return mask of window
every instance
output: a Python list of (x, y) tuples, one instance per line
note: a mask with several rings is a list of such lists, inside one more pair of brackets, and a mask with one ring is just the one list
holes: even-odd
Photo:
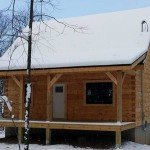
[(92, 82), (90, 83), (86, 83), (86, 104), (112, 104), (113, 102), (113, 86), (112, 82)]
[(63, 86), (56, 86), (55, 89), (55, 93), (63, 93)]

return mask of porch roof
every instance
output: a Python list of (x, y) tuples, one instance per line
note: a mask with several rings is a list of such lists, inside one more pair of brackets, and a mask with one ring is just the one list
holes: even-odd
[[(148, 51), (148, 45), (150, 41), (150, 7), (145, 8), (110, 13), (102, 14), (63, 19), (59, 20), (60, 23), (54, 20), (48, 21), (44, 23), (36, 22), (33, 25), (33, 38), (32, 61), (32, 68), (36, 69), (49, 68), (79, 67), (84, 66), (96, 66), (129, 65), (133, 63), (145, 53)], [(5, 53), (0, 59), (0, 70), (20, 70), (26, 68), (27, 56), (27, 43), (24, 39), (18, 38), (13, 44)], [(28, 37), (27, 36), (28, 26), (23, 30), (24, 38)], [(144, 32), (142, 32), (142, 22), (145, 21), (146, 23), (143, 27)]]

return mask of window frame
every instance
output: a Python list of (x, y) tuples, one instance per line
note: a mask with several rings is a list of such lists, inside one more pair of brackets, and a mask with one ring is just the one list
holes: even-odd
[[(115, 87), (114, 83), (110, 80), (87, 80), (89, 81), (85, 81), (84, 84), (84, 106), (115, 106)], [(112, 104), (87, 104), (86, 101), (86, 84), (89, 83), (102, 83), (103, 82), (111, 82), (112, 84), (112, 88), (113, 92), (112, 95), (113, 93), (112, 98)]]

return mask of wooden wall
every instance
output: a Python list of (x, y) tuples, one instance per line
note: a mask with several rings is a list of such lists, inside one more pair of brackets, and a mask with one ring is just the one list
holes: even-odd
[[(46, 76), (41, 76), (35, 77), (35, 75), (32, 79), (32, 98), (31, 107), (31, 111), (30, 115), (31, 119), (38, 120), (46, 120), (46, 96), (47, 84), (47, 80)], [(7, 81), (6, 94), (13, 103), (13, 109), (15, 114), (15, 118), (18, 118), (19, 110), (19, 102), (18, 104), (19, 98), (19, 88), (15, 82), (13, 81), (11, 77), (7, 79)], [(8, 117), (9, 119), (9, 113), (6, 107), (5, 112), (5, 117)], [(25, 98), (25, 89), (24, 90), (23, 104), (24, 104)], [(25, 82), (24, 83), (25, 86)], [(23, 111), (24, 113), (24, 110)]]
[[(85, 85), (86, 81), (106, 80), (110, 80), (105, 73), (101, 73), (87, 74), (81, 73), (83, 74), (68, 74), (62, 76), (58, 81), (58, 83), (65, 83), (66, 87), (67, 97), (66, 105), (67, 113), (67, 120), (72, 121), (116, 121), (117, 114), (116, 99), (116, 86), (114, 83), (114, 104), (112, 105), (86, 105), (85, 102)], [(47, 80), (46, 76), (34, 76), (32, 79), (33, 90), (33, 94), (32, 96), (33, 100), (31, 104), (31, 119), (38, 120), (46, 120), (46, 108)], [(133, 76), (127, 75), (124, 81), (123, 88), (123, 121), (135, 121), (135, 79)], [(15, 82), (10, 78), (8, 79), (7, 88), (7, 94), (9, 98), (9, 99), (13, 101), (13, 105), (15, 112), (15, 117), (18, 118), (18, 106), (19, 90)], [(6, 110), (5, 115), (5, 117), (8, 117), (8, 113)]]
[(142, 124), (142, 83), (143, 85), (142, 80), (142, 72), (141, 71), (137, 71), (136, 74), (136, 105), (135, 103), (136, 109), (135, 107), (136, 115), (135, 119), (136, 117), (136, 125), (139, 126)]
[[(101, 80), (111, 80), (104, 73), (101, 73), (97, 74), (80, 74), (66, 75), (61, 78), (60, 82), (61, 82), (65, 81), (67, 88), (67, 116), (68, 120), (73, 121), (81, 121), (79, 120), (88, 121), (116, 121), (117, 114), (116, 99), (116, 87), (114, 84), (114, 94), (115, 92), (114, 101), (114, 105), (86, 105), (85, 102), (85, 85), (86, 81)], [(135, 119), (135, 78), (131, 76), (127, 75), (124, 82), (123, 89), (123, 121), (134, 121)]]
[[(18, 85), (10, 78), (8, 78), (4, 81), (6, 81), (5, 84), (5, 93), (8, 97), (11, 102), (12, 100), (13, 112), (15, 114), (15, 118), (18, 118), (19, 116), (19, 99), (20, 93)], [(5, 105), (4, 113), (4, 117), (9, 118), (10, 116), (10, 114), (6, 106)]]
[(145, 117), (145, 121), (149, 121), (147, 122), (150, 123), (150, 48), (147, 56), (147, 60), (145, 61), (144, 70), (143, 79), (144, 77), (143, 82), (144, 87), (143, 85), (144, 90), (143, 88), (144, 96), (144, 109)]
[[(146, 59), (144, 65), (144, 69), (143, 71), (139, 71), (137, 72), (136, 81), (136, 88), (137, 86), (136, 91), (136, 122), (137, 126), (138, 126), (145, 122), (146, 120), (149, 124), (150, 122), (150, 51), (149, 51)], [(143, 90), (143, 95), (142, 93)], [(143, 105), (143, 110), (142, 108)]]

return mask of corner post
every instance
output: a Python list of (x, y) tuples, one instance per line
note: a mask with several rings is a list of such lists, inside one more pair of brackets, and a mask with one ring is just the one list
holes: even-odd
[[(117, 88), (117, 122), (121, 124), (122, 122), (122, 91), (123, 77), (123, 72), (122, 71), (118, 71), (117, 74), (117, 83), (118, 81)], [(121, 147), (121, 130), (117, 131), (116, 132), (116, 147)]]

